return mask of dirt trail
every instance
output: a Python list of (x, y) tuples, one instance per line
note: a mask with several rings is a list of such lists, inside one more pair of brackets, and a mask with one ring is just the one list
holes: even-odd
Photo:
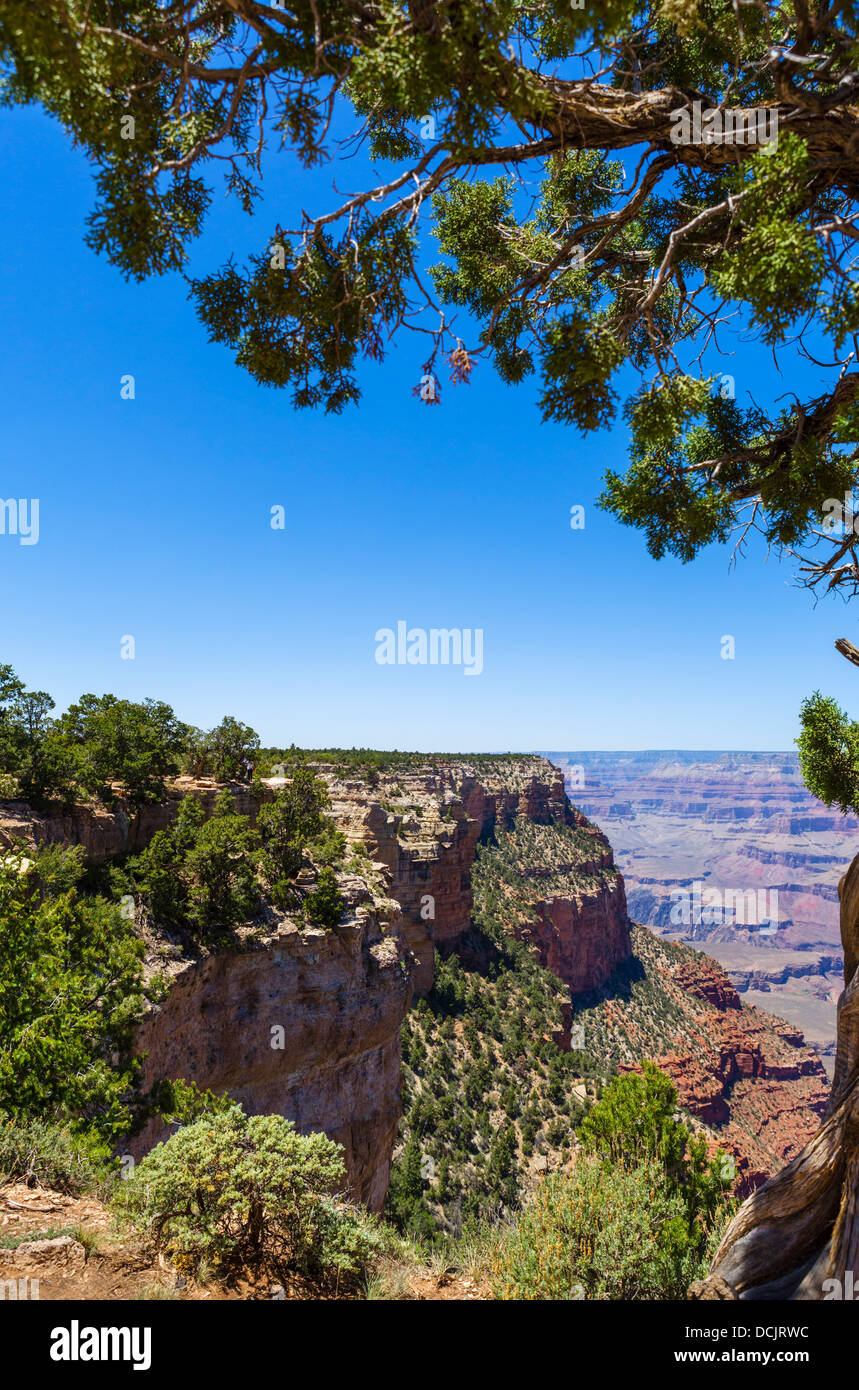
[[(75, 1300), (132, 1301), (146, 1299), (237, 1301), (319, 1297), (308, 1289), (279, 1287), (268, 1279), (244, 1278), (229, 1288), (217, 1283), (204, 1285), (178, 1274), (165, 1259), (154, 1254), (127, 1232), (118, 1228), (107, 1206), (91, 1196), (70, 1196), (40, 1186), (30, 1187), (23, 1183), (0, 1185), (0, 1299), (35, 1298), (44, 1301)], [(475, 1300), (491, 1296), (477, 1282), (458, 1273), (408, 1269), (404, 1297), (417, 1300)]]

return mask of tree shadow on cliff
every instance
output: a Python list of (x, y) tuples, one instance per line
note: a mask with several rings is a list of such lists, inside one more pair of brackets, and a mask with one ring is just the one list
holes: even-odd
[[(493, 935), (472, 919), (470, 927), (452, 943), (436, 944), (436, 957), (439, 962), (454, 962), (461, 971), (463, 983), (472, 975), (492, 980), (509, 972), (512, 976), (521, 977), (540, 970), (530, 946), (511, 937)], [(445, 985), (441, 985), (436, 970), (436, 984), (426, 998), (432, 1009), (442, 1015), (456, 1015), (463, 1012), (464, 1004), (458, 990), (453, 992)]]
[(607, 1000), (621, 1000), (627, 1002), (632, 1001), (634, 985), (648, 978), (644, 963), (634, 954), (618, 966), (601, 986), (589, 991), (572, 995), (572, 1004), (576, 1013), (596, 1006)]

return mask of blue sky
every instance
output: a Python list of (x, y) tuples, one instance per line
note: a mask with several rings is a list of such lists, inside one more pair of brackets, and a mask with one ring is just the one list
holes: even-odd
[[(254, 385), (223, 348), (208, 344), (178, 276), (131, 286), (84, 245), (85, 218), (94, 201), (90, 170), (59, 128), (36, 109), (2, 112), (0, 311), (5, 328), (1, 497), (40, 498), (40, 537), (33, 547), (0, 535), (0, 653), (30, 685), (51, 690), (61, 709), (85, 690), (167, 699), (183, 718), (206, 727), (228, 712), (254, 725), (266, 743), (469, 750), (553, 748), (788, 748), (793, 743), (801, 698), (816, 687), (859, 710), (859, 675), (832, 648), (836, 636), (855, 638), (855, 620), (839, 601), (818, 605), (791, 583), (791, 570), (756, 548), (732, 571), (729, 549), (715, 547), (692, 565), (649, 559), (641, 536), (592, 507), (605, 466), (624, 467), (626, 430), (586, 438), (540, 421), (534, 381), (511, 391), (479, 364), (468, 387), (445, 387), (440, 409), (423, 407), (410, 393), (427, 350), (408, 335), (383, 364), (362, 369), (363, 403), (339, 418), (293, 413), (288, 395)], [(192, 255), (196, 274), (266, 243), (272, 223), (300, 205), (327, 211), (332, 168), (307, 177), (281, 156), (255, 224), (216, 194), (208, 229)], [(456, 667), (376, 665), (374, 633), (401, 620), (413, 627), (482, 628), (485, 670), (475, 679)], [(742, 343), (723, 368), (767, 405), (775, 378), (764, 348)], [(775, 389), (811, 389), (807, 365)], [(570, 530), (572, 505), (585, 505), (585, 530)], [(135, 376), (136, 399), (120, 399), (120, 378)], [(135, 637), (135, 660), (121, 660), (121, 638)], [(725, 634), (735, 637), (735, 660), (719, 656)], [(285, 507), (285, 530), (271, 530), (274, 505)]]

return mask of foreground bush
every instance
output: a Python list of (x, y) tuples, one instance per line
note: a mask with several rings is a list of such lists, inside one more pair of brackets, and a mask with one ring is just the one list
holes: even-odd
[(35, 1182), (57, 1190), (74, 1194), (102, 1186), (110, 1182), (114, 1177), (109, 1146), (94, 1135), (74, 1133), (69, 1127), (36, 1119), (18, 1119), (0, 1114), (0, 1175), (7, 1179)]
[(238, 1104), (225, 1113), (204, 1116), (152, 1150), (118, 1190), (114, 1204), (183, 1270), (226, 1276), (245, 1265), (282, 1274), (293, 1271), (321, 1283), (346, 1282), (360, 1275), (382, 1242), (374, 1225), (364, 1213), (348, 1207), (339, 1199), (346, 1179), (341, 1147), (322, 1134), (300, 1135), (291, 1122), (278, 1115), (246, 1116)]
[(615, 1077), (579, 1128), (579, 1137), (586, 1149), (627, 1167), (646, 1161), (659, 1164), (669, 1192), (677, 1192), (684, 1200), (691, 1235), (703, 1246), (712, 1238), (713, 1232), (723, 1228), (733, 1207), (732, 1191), (735, 1162), (719, 1148), (712, 1155), (703, 1134), (694, 1135), (677, 1117), (678, 1095), (675, 1085), (651, 1060), (644, 1060), (641, 1072)]
[(539, 1300), (604, 1299), (684, 1299), (690, 1283), (703, 1275), (707, 1261), (688, 1229), (685, 1204), (680, 1193), (670, 1190), (660, 1164), (651, 1161), (628, 1169), (591, 1155), (581, 1156), (572, 1172), (550, 1176), (540, 1184), (533, 1202), (525, 1208), (492, 1264), (493, 1286), (496, 1297), (504, 1299)]

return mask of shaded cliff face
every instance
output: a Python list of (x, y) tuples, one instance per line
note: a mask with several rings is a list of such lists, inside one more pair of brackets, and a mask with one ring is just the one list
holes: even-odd
[(484, 900), (491, 898), (508, 934), (531, 946), (540, 965), (554, 973), (573, 995), (598, 987), (630, 956), (631, 947), (623, 881), (614, 864), (610, 846), (599, 830), (574, 811), (563, 823), (545, 824), (522, 820), (493, 838), (490, 854), (482, 861), (481, 889)]
[(735, 1158), (738, 1192), (744, 1196), (794, 1157), (816, 1130), (826, 1104), (828, 1085), (823, 1066), (797, 1029), (759, 1009), (746, 1007), (726, 973), (710, 958), (681, 945), (664, 943), (642, 926), (632, 928), (634, 955), (601, 991), (575, 1002), (574, 1022), (583, 1026), (586, 1046), (624, 1071), (635, 1070), (643, 1057), (650, 1057), (676, 1084), (680, 1105), (711, 1132), (714, 1142)]
[[(360, 880), (349, 878), (340, 883), (349, 904), (342, 923), (332, 931), (298, 927), (286, 920), (259, 939), (246, 940), (245, 950), (168, 962), (172, 983), (165, 1001), (144, 1023), (138, 1034), (138, 1048), (146, 1054), (145, 1082), (164, 1076), (189, 1080), (240, 1101), (248, 1113), (280, 1112), (305, 1132), (321, 1130), (343, 1145), (350, 1193), (374, 1211), (381, 1210), (387, 1188), (391, 1154), (400, 1113), (400, 1028), (412, 996), (408, 954), (400, 933), (400, 916), (396, 903), (372, 902)], [(172, 1131), (154, 1121), (128, 1148), (138, 1157)], [(165, 968), (156, 942), (148, 960), (151, 967)]]

